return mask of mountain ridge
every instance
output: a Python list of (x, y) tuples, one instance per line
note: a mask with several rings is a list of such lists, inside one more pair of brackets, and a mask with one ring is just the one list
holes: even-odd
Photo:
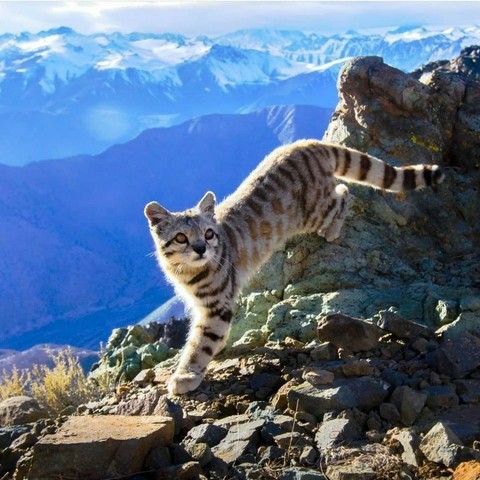
[(64, 26), (35, 34), (24, 32), (18, 35), (7, 34), (0, 36), (0, 132), (0, 158), (3, 163), (18, 165), (49, 158), (62, 158), (79, 154), (97, 154), (114, 144), (128, 141), (147, 128), (177, 124), (190, 118), (211, 113), (240, 113), (276, 104), (310, 104), (333, 109), (337, 103), (336, 80), (341, 64), (351, 56), (379, 54), (388, 63), (405, 71), (413, 70), (428, 62), (454, 57), (465, 45), (480, 42), (480, 27), (474, 26), (468, 28), (440, 29), (411, 28), (389, 31), (383, 34), (348, 33), (327, 36), (299, 31), (245, 30), (215, 37), (189, 37), (172, 33), (151, 34), (139, 32), (84, 35)]
[(157, 199), (173, 210), (181, 210), (195, 204), (208, 189), (214, 190), (219, 199), (233, 191), (260, 160), (276, 146), (304, 137), (322, 137), (331, 113), (318, 107), (297, 106), (293, 107), (273, 107), (248, 114), (215, 114), (197, 118), (173, 127), (147, 130), (130, 142), (113, 146), (98, 156), (78, 156), (67, 159), (36, 162), (22, 167), (0, 166), (0, 289), (2, 296), (0, 307), (0, 348), (24, 348), (38, 343), (63, 342), (96, 349), (100, 339), (105, 339), (115, 326), (139, 320), (172, 295), (150, 254), (153, 250), (142, 208), (149, 201)]

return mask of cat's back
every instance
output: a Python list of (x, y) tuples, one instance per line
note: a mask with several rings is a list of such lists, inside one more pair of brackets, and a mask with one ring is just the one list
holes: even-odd
[(281, 198), (286, 202), (292, 193), (309, 189), (314, 185), (318, 188), (322, 178), (333, 177), (333, 166), (325, 160), (322, 149), (328, 150), (328, 147), (317, 140), (309, 139), (303, 139), (287, 145), (279, 146), (265, 157), (240, 185), (237, 190), (225, 199), (217, 208), (217, 215), (221, 218), (231, 210), (241, 208), (247, 203), (254, 206), (266, 202), (270, 202), (274, 199)]

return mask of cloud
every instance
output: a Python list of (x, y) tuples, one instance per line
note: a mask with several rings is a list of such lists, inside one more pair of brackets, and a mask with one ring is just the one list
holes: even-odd
[(334, 1), (218, 1), (100, 1), (79, 0), (75, 1), (30, 1), (0, 2), (0, 33), (5, 32), (38, 31), (65, 25), (84, 33), (120, 31), (124, 32), (139, 31), (156, 33), (171, 32), (192, 35), (208, 34), (212, 35), (225, 33), (243, 28), (299, 29), (328, 34), (337, 33), (350, 29), (360, 30), (374, 27), (410, 24), (461, 26), (471, 24), (473, 19), (480, 18), (480, 2), (468, 2), (456, 1), (444, 2)]

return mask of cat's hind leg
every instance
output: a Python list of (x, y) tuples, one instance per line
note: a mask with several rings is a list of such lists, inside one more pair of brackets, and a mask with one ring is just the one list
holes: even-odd
[(349, 198), (349, 192), (348, 187), (342, 184), (338, 184), (329, 196), (325, 213), (318, 227), (317, 232), (319, 235), (324, 237), (327, 241), (331, 242), (338, 238), (348, 210)]

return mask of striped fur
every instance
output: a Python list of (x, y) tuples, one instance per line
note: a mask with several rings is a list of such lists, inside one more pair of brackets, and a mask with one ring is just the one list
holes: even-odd
[(345, 185), (337, 184), (335, 177), (389, 191), (404, 191), (440, 184), (444, 175), (437, 165), (420, 165), (405, 167), (393, 167), (376, 158), (354, 150), (313, 140), (303, 140), (292, 144), (278, 148), (265, 158), (232, 195), (216, 206), (214, 193), (208, 192), (194, 209), (178, 213), (170, 212), (154, 201), (145, 207), (161, 268), (190, 309), (192, 316), (190, 334), (176, 370), (168, 385), (170, 394), (180, 394), (196, 389), (201, 382), (211, 358), (223, 348), (228, 337), (234, 304), (242, 287), (249, 278), (280, 244), (296, 234), (315, 232), (331, 241), (338, 237), (347, 211), (349, 192)]

